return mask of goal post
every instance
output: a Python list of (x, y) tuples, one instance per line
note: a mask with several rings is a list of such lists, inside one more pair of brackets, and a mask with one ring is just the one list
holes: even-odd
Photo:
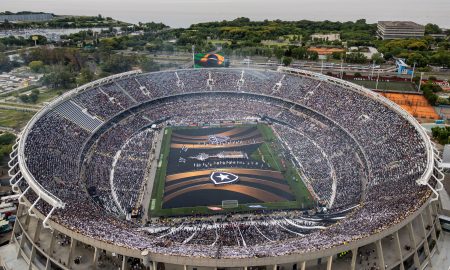
[(226, 209), (229, 208), (237, 208), (239, 204), (238, 205), (238, 200), (223, 200), (222, 203), (222, 208)]

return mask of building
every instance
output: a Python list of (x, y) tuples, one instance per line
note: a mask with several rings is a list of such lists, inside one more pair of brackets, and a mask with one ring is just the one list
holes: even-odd
[(395, 62), (397, 69), (397, 73), (400, 75), (411, 75), (413, 71), (412, 70), (408, 64), (406, 64), (405, 59), (401, 58), (397, 58), (395, 61)]
[(410, 21), (379, 21), (377, 28), (377, 33), (380, 38), (384, 40), (394, 39), (411, 38), (419, 38), (424, 36), (425, 32), (425, 27), (414, 22)]
[(15, 21), (45, 21), (52, 20), (54, 16), (53, 14), (47, 13), (32, 13), (28, 14), (18, 14), (4, 15), (0, 15), (0, 20), (1, 22), (6, 21), (14, 22)]
[(335, 33), (323, 34), (316, 33), (312, 35), (311, 36), (311, 40), (315, 40), (330, 41), (340, 41), (340, 35), (339, 33)]
[[(371, 59), (373, 55), (379, 53), (379, 51), (374, 47), (366, 47), (362, 46), (358, 47), (357, 46), (353, 46), (349, 48), (347, 54), (349, 54), (353, 52), (358, 52), (363, 54), (366, 58)], [(383, 53), (379, 56), (383, 57)]]

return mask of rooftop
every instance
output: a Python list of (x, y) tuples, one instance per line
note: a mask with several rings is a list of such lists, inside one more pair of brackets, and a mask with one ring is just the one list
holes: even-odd
[(387, 27), (391, 27), (408, 28), (424, 28), (424, 26), (411, 21), (379, 21), (378, 24)]

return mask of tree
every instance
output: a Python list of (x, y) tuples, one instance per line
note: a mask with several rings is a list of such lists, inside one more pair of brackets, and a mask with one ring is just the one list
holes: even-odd
[(450, 127), (442, 127), (436, 126), (431, 129), (433, 138), (439, 141), (439, 143), (444, 144), (448, 144), (449, 142), (450, 131)]
[(442, 32), (441, 28), (437, 25), (435, 24), (429, 23), (425, 25), (425, 34), (429, 35), (430, 34), (441, 34)]
[(16, 136), (10, 133), (5, 133), (1, 135), (0, 136), (0, 163), (2, 163), (5, 158), (11, 153), (13, 144), (14, 144), (16, 137)]
[(274, 50), (274, 54), (277, 59), (280, 60), (281, 60), (281, 59), (284, 55), (285, 54), (285, 50), (281, 48), (277, 47)]
[(319, 55), (318, 52), (314, 51), (308, 51), (308, 59), (310, 60), (317, 61), (319, 59)]
[(430, 91), (434, 93), (442, 92), (443, 90), (438, 84), (431, 82), (427, 82), (426, 84), (422, 86), (422, 91)]
[(428, 46), (427, 45), (425, 42), (421, 41), (413, 41), (415, 42), (411, 42), (407, 47), (409, 50), (422, 51), (426, 50)]
[(9, 57), (2, 53), (0, 53), (0, 72), (7, 72), (11, 70), (12, 68), (12, 64), (9, 59)]
[(306, 59), (308, 54), (307, 49), (304, 47), (296, 47), (291, 50), (291, 55), (294, 59), (303, 60), (301, 59)]
[(289, 66), (292, 62), (293, 59), (290, 57), (284, 57), (282, 61), (284, 66)]
[(450, 68), (450, 52), (444, 51), (439, 51), (431, 56), (430, 58), (430, 62), (433, 64), (438, 65), (444, 67)]
[(36, 103), (39, 97), (39, 90), (37, 93), (33, 91), (32, 92), (29, 96), (29, 102), (32, 103)]
[(150, 58), (146, 58), (142, 60), (141, 61), (140, 66), (143, 71), (148, 72), (159, 71), (160, 69), (160, 68), (159, 64), (152, 59)]
[(336, 60), (341, 60), (343, 57), (343, 53), (341, 52), (332, 52), (331, 57)]
[(428, 63), (429, 62), (427, 58), (423, 55), (420, 53), (415, 52), (413, 53), (407, 54), (407, 61), (406, 59), (407, 64), (411, 65), (415, 65), (413, 64), (416, 63), (416, 67), (425, 67)]
[(24, 103), (36, 103), (39, 97), (39, 90), (35, 89), (33, 89), (30, 94), (26, 95), (27, 94), (21, 95), (20, 94), (19, 99)]
[(76, 78), (76, 82), (78, 85), (82, 85), (92, 81), (94, 80), (95, 76), (91, 71), (89, 68), (83, 68), (80, 72), (79, 76)]
[(440, 99), (439, 101), (439, 96), (434, 93), (442, 91), (442, 89), (439, 85), (429, 82), (425, 84), (424, 84), (421, 89), (423, 92), (424, 96), (432, 106), (434, 106), (439, 105)]
[(132, 58), (118, 54), (116, 55), (111, 55), (102, 65), (103, 70), (108, 73), (118, 73), (125, 72), (131, 70), (133, 62)]
[(371, 58), (371, 61), (374, 62), (379, 65), (380, 64), (384, 63), (384, 59), (381, 54), (382, 53), (374, 53)]
[(55, 89), (56, 88), (66, 88), (66, 89), (70, 88), (73, 84), (75, 79), (74, 76), (67, 67), (61, 66), (55, 66), (52, 71), (48, 74), (44, 75), (43, 79), (42, 79), (44, 84), (51, 88)]
[(32, 71), (36, 73), (40, 73), (43, 72), (44, 68), (44, 63), (42, 61), (38, 60), (39, 61), (31, 61), (28, 66)]
[(0, 136), (0, 145), (4, 145), (13, 144), (16, 138), (17, 137), (13, 134), (9, 133), (5, 133), (1, 135)]
[(346, 58), (347, 62), (351, 63), (355, 63), (360, 64), (367, 63), (368, 60), (366, 56), (363, 54), (359, 52), (353, 52), (349, 54), (347, 54)]
[(29, 103), (29, 96), (27, 95), (20, 95), (19, 98), (21, 102), (25, 103)]

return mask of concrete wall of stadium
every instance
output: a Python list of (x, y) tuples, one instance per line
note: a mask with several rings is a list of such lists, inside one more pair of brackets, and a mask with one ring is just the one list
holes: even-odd
[[(110, 268), (99, 267), (99, 256), (106, 258), (110, 257), (120, 261), (115, 269), (131, 269), (128, 263), (128, 258), (135, 258), (139, 260), (151, 270), (189, 270), (193, 269), (202, 270), (219, 268), (224, 269), (238, 268), (247, 270), (248, 267), (261, 266), (268, 270), (282, 270), (299, 269), (303, 270), (336, 269), (367, 269), (367, 264), (375, 264), (382, 269), (407, 269), (411, 266), (421, 269), (430, 264), (432, 255), (439, 251), (436, 244), (441, 233), (441, 227), (439, 223), (438, 214), (441, 210), (440, 201), (428, 202), (417, 211), (398, 224), (381, 232), (350, 243), (346, 243), (336, 247), (316, 252), (275, 257), (240, 259), (212, 259), (189, 257), (166, 256), (158, 254), (141, 255), (141, 251), (120, 247), (86, 237), (50, 221), (52, 229), (46, 229), (42, 226), (42, 222), (45, 217), (34, 209), (36, 216), (30, 216), (27, 210), (32, 205), (25, 199), (19, 206), (11, 242), (15, 246), (17, 253), (17, 258), (22, 257), (27, 263), (30, 269), (85, 269)], [(357, 255), (358, 251), (364, 254), (371, 253), (372, 259), (365, 260)], [(70, 240), (64, 246), (60, 245), (61, 235)], [(82, 255), (83, 264), (75, 264), (73, 259)], [(343, 252), (349, 252), (345, 259), (337, 257)]]

